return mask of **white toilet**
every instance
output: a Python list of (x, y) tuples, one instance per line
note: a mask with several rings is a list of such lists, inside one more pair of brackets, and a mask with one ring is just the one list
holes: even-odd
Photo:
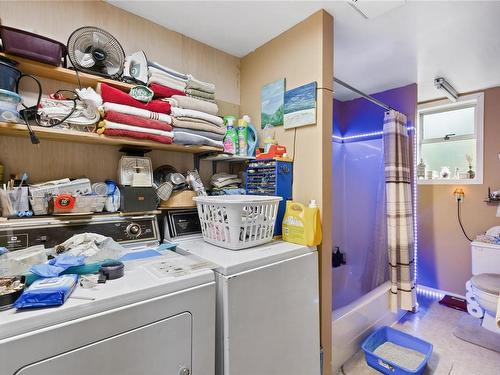
[(472, 265), (472, 272), (473, 276), (466, 284), (467, 293), (466, 294), (468, 311), (473, 317), (482, 318), (482, 327), (496, 333), (500, 334), (500, 329), (496, 323), (496, 312), (500, 291), (500, 245), (474, 241), (471, 245)]

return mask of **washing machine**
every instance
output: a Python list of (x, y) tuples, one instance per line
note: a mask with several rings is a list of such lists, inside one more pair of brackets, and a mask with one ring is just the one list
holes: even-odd
[[(213, 272), (195, 259), (166, 250), (156, 257), (125, 262), (125, 274), (122, 278), (107, 281), (92, 288), (77, 286), (64, 305), (58, 307), (18, 311), (11, 309), (0, 312), (0, 359), (2, 375), (87, 375), (91, 374), (122, 375), (165, 375), (214, 374), (215, 310), (215, 285)], [(131, 253), (138, 254), (159, 244), (158, 227), (155, 216), (127, 217), (117, 216), (101, 217), (72, 220), (40, 219), (27, 219), (14, 224), (0, 225), (0, 240), (9, 245), (11, 250), (38, 243), (52, 244), (59, 243), (68, 234), (91, 232), (105, 234), (126, 245)]]
[(316, 248), (277, 241), (249, 249), (234, 251), (215, 246), (203, 241), (201, 234), (196, 237), (191, 232), (187, 237), (181, 236), (175, 238), (178, 253), (194, 255), (213, 262), (216, 286), (216, 375), (320, 375), (319, 309), (318, 278), (318, 256)]

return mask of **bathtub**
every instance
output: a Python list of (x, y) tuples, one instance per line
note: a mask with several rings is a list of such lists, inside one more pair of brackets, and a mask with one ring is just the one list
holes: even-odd
[[(389, 304), (390, 282), (388, 281), (375, 289), (363, 295), (345, 306), (335, 309), (332, 313), (332, 374), (336, 374), (342, 365), (344, 363), (361, 348), (362, 341), (375, 329), (385, 325), (391, 325), (398, 321), (404, 314), (405, 312), (391, 313)], [(345, 281), (345, 277), (353, 274), (353, 270), (346, 268), (344, 273), (338, 273), (339, 282)]]

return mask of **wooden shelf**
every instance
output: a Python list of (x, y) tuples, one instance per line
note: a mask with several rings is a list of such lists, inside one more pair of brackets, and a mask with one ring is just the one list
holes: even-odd
[(220, 162), (218, 161), (225, 162), (242, 162), (255, 160), (255, 157), (249, 156), (241, 156), (224, 153), (220, 153), (222, 154), (218, 154), (214, 155), (212, 154), (202, 158), (201, 160), (207, 161)]
[[(152, 149), (157, 150), (180, 152), (195, 154), (211, 152), (219, 152), (223, 149), (215, 147), (192, 145), (164, 144), (158, 142), (122, 137), (113, 137), (91, 133), (62, 129), (50, 128), (46, 128), (38, 126), (32, 126), (33, 130), (40, 139), (100, 145), (125, 146), (132, 146)], [(0, 122), (0, 135), (30, 137), (26, 125)]]
[(0, 56), (4, 56), (18, 62), (17, 68), (23, 73), (69, 83), (74, 84), (76, 88), (78, 85), (78, 78), (79, 77), (82, 87), (86, 87), (90, 86), (96, 89), (97, 83), (105, 83), (118, 89), (128, 92), (134, 85), (82, 72), (78, 72), (78, 77), (76, 71), (75, 70), (46, 64), (20, 57), (3, 53), (0, 53)]

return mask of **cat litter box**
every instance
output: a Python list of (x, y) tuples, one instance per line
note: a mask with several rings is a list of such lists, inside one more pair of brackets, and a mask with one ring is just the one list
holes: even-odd
[(367, 364), (373, 368), (384, 374), (404, 375), (423, 374), (423, 373), (432, 353), (433, 347), (430, 343), (390, 327), (386, 326), (377, 330), (373, 333), (363, 342), (362, 346)]

